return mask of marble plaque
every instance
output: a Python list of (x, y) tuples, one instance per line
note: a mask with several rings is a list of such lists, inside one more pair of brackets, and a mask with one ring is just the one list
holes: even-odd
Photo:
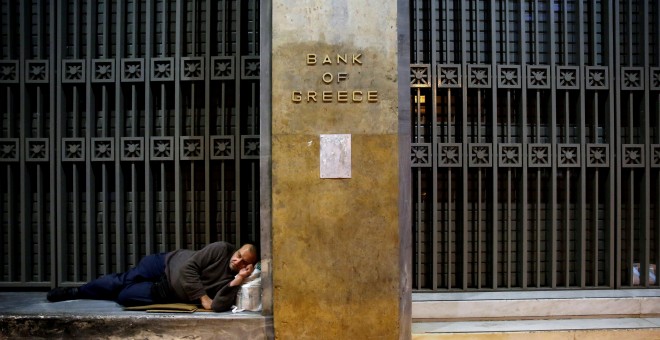
[(320, 136), (320, 178), (351, 178), (351, 134), (325, 134)]

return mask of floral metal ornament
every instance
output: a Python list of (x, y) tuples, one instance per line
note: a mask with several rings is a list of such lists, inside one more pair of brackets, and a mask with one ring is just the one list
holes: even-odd
[(522, 167), (522, 144), (518, 143), (502, 143), (498, 145), (498, 165), (501, 167)]
[(650, 166), (653, 168), (660, 168), (660, 144), (651, 144), (651, 162)]
[(429, 64), (411, 64), (410, 67), (410, 88), (422, 88), (431, 87), (431, 70)]
[(204, 70), (204, 57), (181, 57), (181, 81), (191, 81), (204, 80), (205, 73)]
[(518, 65), (497, 65), (498, 83), (498, 88), (515, 89), (521, 88), (521, 67)]
[(632, 91), (637, 90), (644, 90), (644, 67), (621, 67), (621, 72), (620, 85), (622, 90), (628, 90)]
[(550, 78), (550, 65), (527, 65), (526, 68), (527, 88), (532, 89), (550, 89), (551, 85)]
[(19, 138), (0, 138), (0, 162), (15, 162), (19, 160)]
[(91, 151), (92, 155), (91, 160), (94, 161), (114, 161), (115, 157), (113, 156), (115, 155), (114, 138), (108, 137), (99, 137), (91, 139), (92, 148)]
[(144, 161), (144, 138), (140, 137), (123, 137), (120, 139), (121, 147), (121, 161)]
[(217, 56), (211, 58), (211, 67), (212, 65), (211, 74), (211, 79), (216, 80), (231, 80), (235, 78), (235, 73), (234, 56)]
[(557, 144), (557, 166), (561, 168), (572, 167), (581, 167), (581, 161), (580, 144)]
[(462, 143), (439, 143), (438, 146), (437, 167), (462, 167), (463, 163), (462, 156)]
[(181, 136), (179, 149), (180, 153), (180, 160), (204, 160), (204, 138), (201, 136)]
[(651, 67), (650, 70), (650, 89), (654, 91), (660, 91), (660, 67)]
[(585, 88), (589, 90), (609, 90), (609, 75), (607, 67), (595, 66), (585, 66)]
[(644, 155), (645, 151), (644, 144), (624, 144), (621, 146), (622, 168), (640, 168), (645, 166), (644, 159)]
[(144, 81), (144, 58), (122, 58), (121, 61), (121, 82), (140, 82)]
[(575, 90), (579, 89), (580, 83), (580, 68), (577, 66), (556, 66), (556, 83), (557, 89), (562, 90)]
[(102, 83), (111, 83), (115, 82), (115, 63), (114, 59), (93, 59), (92, 62), (92, 82)]
[(242, 56), (241, 59), (241, 78), (248, 80), (258, 80), (260, 76), (260, 58), (257, 56)]
[(492, 167), (492, 144), (488, 143), (468, 143), (469, 164), (470, 167)]
[(0, 60), (0, 83), (19, 83), (19, 65), (18, 61), (14, 60)]
[(166, 57), (164, 58), (152, 58), (151, 60), (150, 77), (152, 81), (173, 81), (175, 69), (174, 58), (170, 57)]
[(61, 71), (62, 75), (62, 83), (84, 83), (86, 80), (86, 75), (85, 60), (77, 59), (73, 59), (69, 60), (62, 60), (62, 67)]
[(468, 81), (468, 88), (491, 88), (491, 65), (475, 65), (471, 64), (466, 67), (468, 67), (467, 73)]
[(551, 144), (543, 143), (536, 143), (532, 144), (527, 144), (527, 161), (528, 167), (532, 168), (545, 167), (552, 167), (551, 159), (552, 161), (552, 151)]
[(168, 136), (161, 137), (151, 137), (150, 142), (150, 160), (166, 161), (170, 161), (174, 159), (174, 153), (173, 155), (174, 145), (174, 137)]
[(49, 143), (49, 138), (26, 138), (26, 147), (25, 153), (26, 161), (35, 162), (42, 162), (50, 160)]
[(411, 143), (411, 163), (412, 167), (429, 167), (432, 165), (432, 161), (431, 154), (432, 152), (430, 143)]
[(49, 64), (47, 60), (27, 60), (25, 70), (25, 77), (26, 83), (49, 83)]
[(462, 85), (462, 78), (461, 65), (457, 64), (438, 64), (437, 67), (437, 79), (438, 77), (437, 86), (440, 88), (460, 88)]
[(586, 157), (587, 167), (609, 167), (610, 164), (609, 159), (609, 144), (600, 144), (590, 143), (586, 145)]
[(211, 152), (210, 159), (215, 160), (227, 160), (234, 159), (235, 152), (234, 141), (234, 136), (211, 136), (210, 140), (211, 146)]
[(260, 154), (260, 135), (242, 135), (241, 138), (241, 159), (258, 159)]
[(62, 162), (84, 161), (86, 153), (85, 152), (85, 138), (62, 138)]

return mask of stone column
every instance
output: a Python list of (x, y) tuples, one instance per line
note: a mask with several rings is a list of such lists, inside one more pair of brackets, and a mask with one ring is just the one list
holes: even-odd
[(399, 105), (397, 43), (397, 1), (387, 0), (272, 0), (272, 254), (273, 306), (275, 336), (280, 339), (392, 339), (409, 337), (410, 324), (400, 305), (410, 298), (402, 295), (400, 245), (399, 198)]

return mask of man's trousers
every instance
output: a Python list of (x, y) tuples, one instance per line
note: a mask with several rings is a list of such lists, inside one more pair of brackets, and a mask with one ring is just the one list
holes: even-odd
[(155, 303), (151, 293), (151, 288), (154, 282), (159, 281), (165, 272), (165, 258), (167, 253), (160, 253), (144, 257), (135, 268), (134, 267), (123, 273), (115, 273), (102, 276), (78, 288), (78, 298), (84, 299), (113, 300), (125, 306), (145, 305)]

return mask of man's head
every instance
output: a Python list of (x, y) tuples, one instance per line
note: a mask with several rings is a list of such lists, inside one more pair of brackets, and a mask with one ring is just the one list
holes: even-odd
[(229, 266), (232, 271), (237, 272), (248, 265), (252, 264), (253, 266), (258, 260), (257, 255), (257, 251), (255, 246), (251, 244), (245, 244), (234, 253), (231, 258)]

